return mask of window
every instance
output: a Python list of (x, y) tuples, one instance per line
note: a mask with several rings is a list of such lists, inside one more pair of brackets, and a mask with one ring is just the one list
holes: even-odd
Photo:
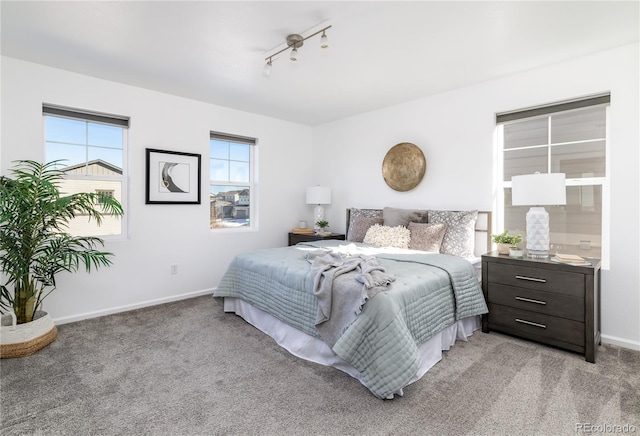
[[(63, 188), (66, 193), (86, 192), (105, 193), (114, 197), (126, 208), (124, 193), (126, 192), (126, 158), (127, 135), (129, 122), (128, 118), (48, 105), (43, 105), (43, 112), (45, 127), (45, 148), (46, 162), (60, 161), (56, 166), (67, 173)], [(69, 233), (80, 236), (94, 236), (125, 235), (125, 218), (106, 215), (99, 227), (93, 220), (89, 221), (86, 217), (77, 217), (71, 222)]]
[(608, 210), (607, 138), (608, 112), (610, 98), (609, 94), (497, 115), (497, 136), (502, 169), (499, 180), (503, 197), (499, 202), (498, 219), (504, 219), (498, 226), (525, 234), (525, 216), (529, 206), (511, 206), (511, 177), (517, 175), (539, 173), (566, 173), (567, 204), (562, 206), (545, 206), (550, 216), (550, 252), (565, 252), (601, 258), (606, 262), (608, 256), (605, 231), (608, 218), (604, 212)]
[(254, 164), (254, 151), (256, 143), (255, 139), (212, 132), (210, 136), (210, 229), (251, 227), (252, 219), (255, 213)]
[[(104, 196), (114, 198), (114, 190), (108, 190), (100, 189), (96, 189), (96, 191), (95, 193)], [(99, 203), (103, 203), (99, 198), (98, 201)]]

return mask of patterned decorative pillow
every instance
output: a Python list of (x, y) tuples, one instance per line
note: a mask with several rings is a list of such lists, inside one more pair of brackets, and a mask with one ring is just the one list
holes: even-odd
[(475, 236), (475, 227), (478, 215), (478, 210), (454, 212), (456, 211), (448, 211), (428, 210), (428, 222), (432, 223), (447, 224), (446, 230), (440, 250), (441, 253), (467, 258), (474, 256)]
[(384, 225), (393, 227), (401, 225), (407, 227), (410, 222), (426, 223), (428, 217), (427, 210), (407, 209), (394, 208), (390, 207), (385, 207), (383, 210), (383, 215)]
[(350, 208), (349, 222), (349, 226), (346, 238), (347, 241), (362, 242), (364, 237), (363, 233), (362, 239), (358, 239), (354, 232), (356, 227), (355, 222), (357, 218), (377, 218), (382, 220), (382, 210), (378, 209), (364, 209)]
[(350, 225), (350, 237), (349, 241), (358, 242), (363, 242), (365, 236), (367, 232), (370, 227), (376, 224), (383, 225), (383, 218), (356, 217), (353, 222), (353, 225)]
[(392, 227), (379, 225), (380, 224), (373, 224), (367, 231), (363, 241), (365, 243), (382, 247), (408, 248), (410, 237), (410, 232), (408, 228), (401, 226)]
[(410, 233), (410, 240), (408, 248), (412, 249), (439, 253), (447, 227), (447, 224), (437, 224), (419, 223), (411, 222), (408, 226)]

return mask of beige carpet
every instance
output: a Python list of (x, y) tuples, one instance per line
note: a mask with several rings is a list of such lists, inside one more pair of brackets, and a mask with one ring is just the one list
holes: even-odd
[(234, 315), (223, 313), (220, 303), (208, 296), (60, 326), (57, 341), (31, 357), (1, 361), (1, 435), (290, 435), (482, 435), (570, 435), (590, 433), (609, 433), (626, 428), (640, 435), (640, 352), (602, 345), (595, 365), (587, 362), (579, 355), (498, 334), (476, 332), (467, 343), (458, 342), (428, 374), (405, 390), (405, 396), (387, 402), (374, 397), (360, 383), (338, 370), (302, 361), (283, 350), (268, 337)]

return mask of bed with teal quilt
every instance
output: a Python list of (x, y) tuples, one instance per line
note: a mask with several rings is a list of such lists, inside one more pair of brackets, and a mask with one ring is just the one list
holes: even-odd
[(329, 240), (302, 243), (294, 246), (258, 250), (236, 255), (214, 293), (214, 297), (224, 298), (224, 311), (235, 313), (271, 336), (282, 346), (299, 357), (343, 370), (357, 379), (376, 397), (387, 400), (403, 393), (403, 389), (424, 375), (441, 357), (441, 351), (449, 348), (456, 339), (467, 339), (479, 325), (479, 316), (488, 311), (479, 282), (477, 270), (470, 259), (439, 252), (377, 245), (352, 239), (347, 241)]

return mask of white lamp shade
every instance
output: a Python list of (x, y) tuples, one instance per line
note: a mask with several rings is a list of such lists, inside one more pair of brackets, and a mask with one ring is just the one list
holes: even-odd
[(542, 174), (536, 173), (536, 174), (513, 176), (511, 180), (512, 182), (512, 206), (533, 206), (556, 205), (566, 205), (566, 198), (565, 173), (554, 173)]
[(314, 204), (318, 205), (323, 204), (331, 204), (331, 189), (328, 187), (317, 186), (313, 187), (306, 188), (306, 204)]

